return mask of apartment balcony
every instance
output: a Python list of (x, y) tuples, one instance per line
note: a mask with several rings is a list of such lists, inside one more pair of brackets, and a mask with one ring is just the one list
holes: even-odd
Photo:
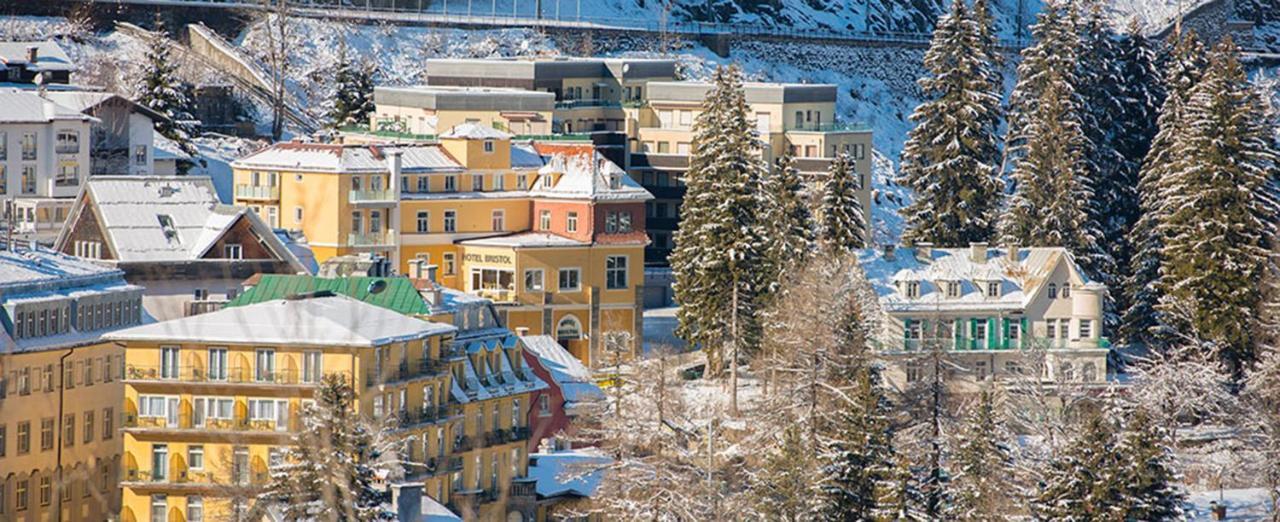
[[(235, 385), (246, 386), (292, 386), (309, 387), (319, 383), (319, 376), (309, 376), (298, 370), (282, 370), (266, 371), (240, 367), (232, 367), (223, 372), (210, 372), (203, 368), (182, 368), (167, 370), (159, 366), (135, 365), (127, 365), (125, 371), (125, 381), (134, 384), (156, 383), (161, 384), (177, 383), (188, 384), (199, 384), (215, 386)], [(346, 372), (324, 372), (328, 374), (346, 376)]]
[(513, 479), (509, 493), (511, 497), (518, 498), (524, 498), (531, 499), (536, 497), (536, 480), (528, 477), (517, 477)]
[(596, 99), (579, 99), (575, 100), (564, 100), (555, 103), (555, 110), (567, 110), (587, 108), (621, 108), (622, 104), (618, 101), (614, 100)]
[(479, 440), (476, 438), (463, 435), (455, 437), (453, 445), (453, 451), (454, 453), (469, 451), (480, 447)]
[(390, 231), (383, 232), (363, 233), (352, 233), (348, 234), (347, 246), (357, 248), (393, 248), (396, 243), (396, 239), (395, 234)]
[(894, 351), (917, 352), (929, 350), (936, 346), (951, 352), (961, 353), (978, 352), (994, 352), (1034, 348), (1053, 350), (1082, 350), (1109, 349), (1112, 345), (1106, 337), (1082, 339), (1050, 338), (1038, 338), (996, 339), (994, 345), (986, 339), (981, 339), (944, 337), (942, 338), (925, 338), (903, 339), (900, 343), (888, 342), (877, 343), (882, 351)]
[(349, 202), (358, 206), (388, 206), (396, 204), (397, 200), (395, 192), (391, 190), (351, 190), (349, 193)]
[(260, 186), (244, 184), (237, 184), (235, 187), (235, 199), (239, 200), (258, 201), (275, 201), (279, 200), (279, 187), (273, 186)]
[(274, 420), (252, 419), (245, 416), (234, 416), (230, 418), (203, 418), (198, 425), (190, 414), (181, 414), (176, 417), (144, 417), (127, 411), (122, 416), (120, 425), (123, 431), (136, 434), (159, 433), (170, 435), (181, 433), (222, 437), (232, 433), (243, 439), (259, 439), (277, 441), (282, 438), (286, 438), (301, 427), (299, 418), (291, 415), (287, 422), (282, 424)]
[(444, 406), (426, 406), (420, 408), (403, 410), (396, 413), (396, 417), (399, 423), (399, 429), (406, 429), (415, 427), (426, 424), (432, 424), (449, 418), (448, 409)]
[(463, 461), (461, 457), (457, 456), (452, 456), (448, 458), (448, 470), (452, 472), (455, 471), (461, 471), (463, 468)]
[(513, 303), (517, 302), (518, 294), (514, 289), (487, 288), (487, 289), (472, 290), (471, 294), (488, 299), (497, 303)]
[(872, 132), (872, 127), (864, 122), (827, 122), (825, 123), (810, 123), (793, 126), (786, 129), (787, 132), (797, 131), (798, 132), (816, 132), (829, 133), (852, 132)]
[(429, 358), (420, 360), (415, 363), (402, 362), (396, 366), (382, 369), (369, 369), (365, 374), (365, 381), (367, 387), (377, 384), (387, 384), (401, 382), (423, 377), (432, 377), (440, 375), (448, 370), (448, 363), (440, 359)]

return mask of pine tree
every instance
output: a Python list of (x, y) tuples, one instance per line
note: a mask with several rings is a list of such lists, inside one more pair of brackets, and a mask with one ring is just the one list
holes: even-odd
[(853, 161), (847, 153), (840, 153), (833, 161), (824, 180), (820, 214), (821, 218), (820, 243), (830, 251), (847, 253), (863, 247), (867, 229), (862, 207), (857, 196), (858, 183)]
[(193, 157), (199, 154), (192, 141), (198, 130), (193, 112), (194, 107), (190, 97), (191, 87), (177, 76), (177, 62), (171, 57), (170, 42), (165, 33), (163, 21), (157, 16), (156, 28), (147, 39), (147, 49), (141, 71), (142, 76), (137, 83), (137, 102), (165, 117), (156, 123), (156, 130), (179, 146), (182, 151)]
[(1039, 520), (1070, 521), (1121, 520), (1126, 510), (1123, 498), (1121, 474), (1116, 472), (1123, 463), (1122, 457), (1116, 449), (1116, 427), (1099, 412), (1087, 412), (1081, 434), (1050, 461), (1043, 474), (1040, 492), (1031, 505), (1033, 515)]
[[(716, 70), (715, 85), (703, 102), (703, 110), (694, 123), (694, 150), (686, 177), (687, 192), (682, 207), (682, 220), (675, 236), (675, 248), (670, 259), (675, 279), (673, 287), (677, 301), (681, 303), (677, 333), (684, 339), (707, 351), (711, 372), (717, 372), (725, 366), (726, 355), (722, 351), (731, 344), (741, 357), (749, 355), (757, 348), (760, 331), (759, 313), (762, 299), (768, 289), (767, 250), (764, 227), (760, 220), (760, 182), (765, 168), (758, 160), (753, 123), (749, 120), (740, 69), (732, 65)], [(735, 289), (738, 306), (733, 308)]]
[(805, 197), (803, 180), (795, 166), (794, 157), (785, 151), (772, 170), (766, 174), (762, 193), (764, 197), (764, 224), (767, 230), (768, 254), (774, 275), (772, 282), (776, 285), (784, 267), (796, 266), (805, 262), (813, 252), (816, 239), (815, 222)]
[(764, 464), (752, 478), (752, 496), (757, 505), (757, 510), (769, 520), (796, 521), (808, 520), (816, 508), (816, 496), (818, 492), (813, 478), (818, 470), (808, 446), (803, 438), (800, 426), (791, 423), (783, 431), (781, 441), (766, 458)]
[(990, 29), (981, 28), (962, 0), (953, 0), (951, 11), (940, 19), (923, 62), (931, 75), (919, 81), (921, 88), (931, 98), (917, 107), (911, 118), (918, 124), (910, 131), (903, 151), (901, 176), (915, 192), (912, 202), (900, 211), (909, 224), (903, 239), (909, 243), (925, 241), (942, 246), (965, 246), (972, 242), (990, 240), (994, 232), (1004, 185), (999, 173), (996, 135), (1001, 101), (999, 86), (990, 80), (991, 57), (974, 50), (983, 48)]
[(369, 116), (374, 111), (373, 92), (374, 85), (373, 78), (375, 72), (372, 64), (364, 64), (354, 63), (349, 57), (346, 42), (342, 40), (339, 48), (338, 61), (334, 75), (334, 88), (328, 103), (329, 107), (328, 116), (331, 128), (340, 128), (346, 126), (367, 124)]
[(889, 470), (877, 500), (878, 504), (876, 520), (899, 522), (941, 520), (937, 516), (932, 516), (924, 509), (928, 502), (926, 493), (922, 492), (922, 485), (909, 459), (899, 456), (895, 466)]
[[(1017, 68), (1018, 80), (1010, 97), (1008, 125), (1005, 142), (1005, 166), (1015, 165), (1026, 147), (1031, 120), (1037, 112), (1037, 107), (1050, 85), (1056, 83), (1064, 83), (1073, 88), (1077, 84), (1075, 76), (1079, 40), (1073, 18), (1068, 16), (1068, 9), (1061, 4), (1061, 0), (1047, 1), (1031, 28), (1034, 41), (1021, 52), (1022, 59)], [(1075, 113), (1078, 102), (1076, 93), (1071, 92), (1072, 103), (1070, 112)]]
[(849, 400), (824, 430), (822, 449), (819, 457), (822, 462), (820, 519), (835, 521), (862, 521), (871, 520), (880, 515), (885, 505), (884, 498), (892, 492), (896, 457), (892, 446), (893, 432), (889, 417), (890, 406), (881, 387), (879, 371), (876, 367), (864, 367), (857, 370)]
[(1175, 467), (1173, 450), (1167, 445), (1167, 435), (1144, 408), (1139, 407), (1129, 414), (1125, 434), (1119, 442), (1119, 452), (1123, 457), (1122, 477), (1117, 481), (1125, 487), (1121, 496), (1126, 509), (1123, 519), (1158, 522), (1184, 519), (1185, 514), (1182, 506), (1187, 496), (1180, 488), (1181, 477)]
[(1130, 262), (1129, 276), (1124, 285), (1126, 306), (1120, 335), (1129, 343), (1155, 347), (1167, 334), (1158, 334), (1156, 305), (1162, 295), (1157, 283), (1162, 262), (1161, 252), (1165, 241), (1160, 225), (1167, 219), (1167, 186), (1173, 175), (1174, 165), (1184, 154), (1177, 148), (1186, 142), (1183, 136), (1189, 129), (1185, 112), (1192, 90), (1202, 76), (1205, 65), (1203, 47), (1193, 32), (1188, 32), (1178, 40), (1165, 67), (1165, 74), (1162, 86), (1165, 96), (1159, 111), (1157, 130), (1139, 173), (1138, 189), (1141, 215), (1128, 237), (1134, 250)]
[(1009, 478), (1012, 472), (1012, 454), (1010, 446), (1012, 439), (997, 408), (994, 395), (988, 391), (982, 391), (975, 405), (968, 408), (966, 417), (954, 440), (952, 454), (952, 464), (955, 474), (951, 481), (953, 493), (953, 501), (945, 515), (946, 519), (962, 522), (971, 521), (976, 522), (997, 519), (1010, 511), (1010, 492), (1016, 490)]
[(287, 450), (283, 464), (272, 469), (270, 483), (254, 508), (260, 511), (271, 505), (280, 506), (285, 521), (304, 521), (319, 520), (361, 522), (396, 519), (389, 507), (390, 493), (374, 488), (375, 470), (373, 465), (379, 458), (368, 423), (354, 411), (354, 392), (341, 376), (332, 374), (323, 377), (315, 392), (315, 404), (303, 410), (302, 429), (294, 435), (293, 443)]
[(1158, 284), (1163, 294), (1157, 306), (1163, 327), (1183, 339), (1195, 339), (1225, 363), (1234, 377), (1241, 378), (1245, 369), (1256, 357), (1254, 341), (1262, 299), (1262, 283), (1269, 260), (1270, 227), (1275, 209), (1270, 176), (1278, 164), (1260, 98), (1249, 82), (1236, 56), (1236, 49), (1228, 38), (1213, 50), (1205, 77), (1193, 88), (1186, 110), (1187, 131), (1177, 149), (1180, 155), (1162, 194), (1167, 214), (1159, 229), (1165, 240)]

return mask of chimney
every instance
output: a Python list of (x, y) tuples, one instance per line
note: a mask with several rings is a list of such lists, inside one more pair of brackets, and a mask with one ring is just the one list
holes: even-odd
[(419, 483), (408, 482), (400, 484), (392, 484), (390, 488), (392, 493), (392, 503), (397, 513), (397, 520), (414, 522), (423, 520), (422, 507), (423, 485)]
[(974, 263), (985, 263), (987, 259), (987, 255), (988, 243), (984, 242), (970, 242), (970, 251), (971, 261)]
[(27, 63), (34, 65), (38, 61), (39, 53), (39, 47), (34, 45), (27, 47)]
[(932, 256), (933, 242), (919, 242), (914, 245), (915, 249), (915, 255), (917, 259), (922, 262), (931, 262)]
[(896, 245), (892, 243), (887, 243), (882, 246), (883, 252), (883, 258), (888, 261), (894, 261), (896, 257)]
[(529, 329), (530, 328), (524, 327), (517, 327), (515, 331), (516, 331), (517, 338), (518, 337), (524, 337), (528, 335)]
[(409, 275), (411, 279), (423, 279), (425, 276), (425, 260), (421, 259), (411, 259), (409, 262)]
[(426, 265), (425, 270), (425, 274), (426, 278), (433, 282), (438, 282), (438, 266), (433, 264), (431, 265)]
[(389, 187), (393, 194), (395, 200), (398, 200), (400, 196), (402, 170), (402, 151), (398, 149), (391, 149), (386, 152), (390, 157), (389, 168), (390, 172), (389, 177)]
[(1006, 247), (1007, 251), (1007, 256), (1009, 261), (1015, 263), (1019, 263), (1019, 247), (1016, 245), (1010, 245)]

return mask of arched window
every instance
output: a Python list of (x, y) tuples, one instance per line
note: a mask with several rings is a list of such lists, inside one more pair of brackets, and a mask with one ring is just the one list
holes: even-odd
[(1060, 367), (1061, 380), (1070, 382), (1075, 380), (1074, 371), (1072, 363), (1068, 362), (1063, 362)]
[(570, 315), (561, 319), (556, 328), (556, 334), (557, 340), (576, 340), (581, 338), (581, 324), (574, 316)]
[(1057, 287), (1056, 283), (1050, 283), (1048, 287), (1048, 299), (1056, 299), (1058, 294)]
[(1061, 297), (1064, 299), (1070, 298), (1070, 292), (1071, 286), (1069, 282), (1062, 285), (1061, 293)]

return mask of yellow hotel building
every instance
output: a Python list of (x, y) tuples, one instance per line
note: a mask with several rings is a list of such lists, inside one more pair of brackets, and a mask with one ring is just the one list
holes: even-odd
[(509, 333), (490, 335), (497, 329), (492, 317), (467, 321), (464, 331), (450, 324), (425, 321), (330, 292), (313, 292), (120, 331), (109, 336), (124, 348), (125, 362), (121, 513), (121, 521), (191, 522), (235, 519), (234, 514), (247, 512), (300, 425), (299, 415), (323, 374), (339, 374), (351, 380), (356, 396), (355, 409), (372, 421), (391, 421), (391, 435), (400, 440), (398, 460), (405, 462), (403, 473), (388, 477), (389, 483), (422, 485), (423, 503), (434, 502), (469, 520), (531, 520), (532, 490), (526, 480), (529, 394), (546, 386), (522, 364), (521, 346)]
[(575, 355), (592, 366), (606, 362), (603, 339), (615, 331), (630, 343), (611, 343), (609, 348), (633, 353), (642, 330), (643, 252), (646, 245), (644, 203), (653, 196), (587, 143), (513, 141), (511, 135), (484, 125), (464, 123), (439, 136), (435, 142), (405, 145), (279, 143), (233, 162), (236, 203), (256, 209), (271, 225), (301, 231), (319, 262), (334, 256), (370, 251), (388, 257), (402, 274), (429, 265), (439, 266), (439, 281), (445, 286), (490, 299), (496, 304), (502, 324), (534, 334), (553, 335)]

